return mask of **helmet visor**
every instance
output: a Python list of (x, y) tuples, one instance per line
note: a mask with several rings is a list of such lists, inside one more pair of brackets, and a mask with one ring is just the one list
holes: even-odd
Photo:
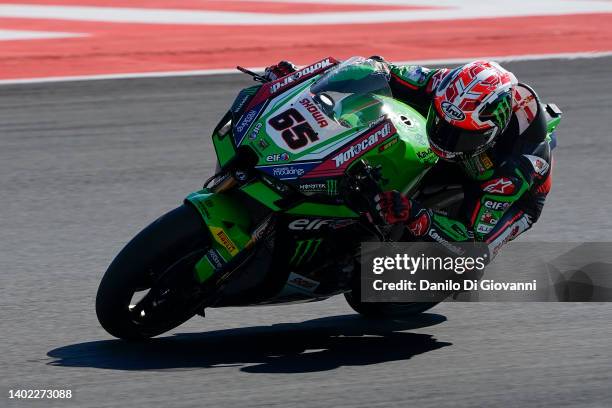
[(499, 130), (496, 126), (490, 129), (478, 130), (468, 130), (452, 125), (444, 119), (439, 116), (432, 103), (429, 110), (427, 120), (427, 132), (432, 150), (442, 158), (449, 160), (457, 160), (473, 156), (480, 153), (486, 149), (495, 138)]

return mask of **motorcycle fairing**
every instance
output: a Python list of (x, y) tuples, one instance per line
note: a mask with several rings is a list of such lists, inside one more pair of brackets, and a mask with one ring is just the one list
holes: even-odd
[(253, 123), (272, 98), (289, 90), (299, 84), (326, 71), (339, 63), (336, 59), (329, 57), (315, 63), (286, 76), (265, 84), (260, 87), (255, 95), (249, 103), (244, 113), (236, 123), (234, 127), (234, 140), (236, 146), (240, 146)]

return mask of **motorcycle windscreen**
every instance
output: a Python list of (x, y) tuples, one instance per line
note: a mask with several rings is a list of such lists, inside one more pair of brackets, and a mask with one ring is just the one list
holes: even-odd
[(385, 114), (383, 101), (385, 97), (391, 97), (392, 93), (388, 81), (388, 73), (382, 63), (360, 57), (355, 57), (346, 61), (330, 71), (315, 82), (310, 89), (313, 99), (326, 115), (345, 128), (359, 128), (370, 125)]

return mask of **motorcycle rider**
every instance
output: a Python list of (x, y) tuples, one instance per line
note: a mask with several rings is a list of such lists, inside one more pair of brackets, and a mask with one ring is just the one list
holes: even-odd
[[(388, 63), (379, 57), (370, 57), (388, 67), (390, 86), (394, 97), (410, 105), (427, 117), (427, 134), (432, 151), (441, 159), (428, 174), (424, 186), (461, 184), (464, 197), (459, 214), (447, 214), (430, 209), (396, 191), (388, 191), (375, 196), (376, 208), (384, 221), (389, 224), (403, 223), (407, 229), (405, 240), (419, 240), (436, 241), (443, 244), (451, 242), (484, 242), (493, 258), (502, 246), (530, 228), (539, 218), (552, 183), (552, 163), (551, 140), (547, 136), (544, 108), (532, 88), (519, 82), (513, 74), (492, 61), (477, 61), (452, 69), (429, 69), (418, 65), (399, 66)], [(291, 62), (282, 61), (276, 65), (267, 68), (265, 75), (271, 80), (290, 74), (297, 69)]]

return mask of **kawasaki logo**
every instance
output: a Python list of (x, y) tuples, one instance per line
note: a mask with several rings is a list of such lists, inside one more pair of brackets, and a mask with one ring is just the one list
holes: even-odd
[(392, 131), (391, 125), (387, 123), (379, 130), (368, 137), (351, 146), (345, 151), (337, 155), (333, 159), (337, 168), (342, 166), (369, 149), (374, 146), (380, 141), (391, 135)]
[(444, 113), (446, 117), (451, 118), (449, 119), (460, 121), (465, 119), (465, 114), (455, 105), (447, 101), (443, 101), (441, 105), (441, 108)]
[(332, 61), (328, 58), (315, 64), (304, 68), (296, 72), (292, 75), (286, 77), (280, 82), (275, 83), (271, 86), (270, 91), (273, 94), (293, 82), (299, 79), (304, 76), (311, 74), (316, 71), (327, 68), (333, 65)]

